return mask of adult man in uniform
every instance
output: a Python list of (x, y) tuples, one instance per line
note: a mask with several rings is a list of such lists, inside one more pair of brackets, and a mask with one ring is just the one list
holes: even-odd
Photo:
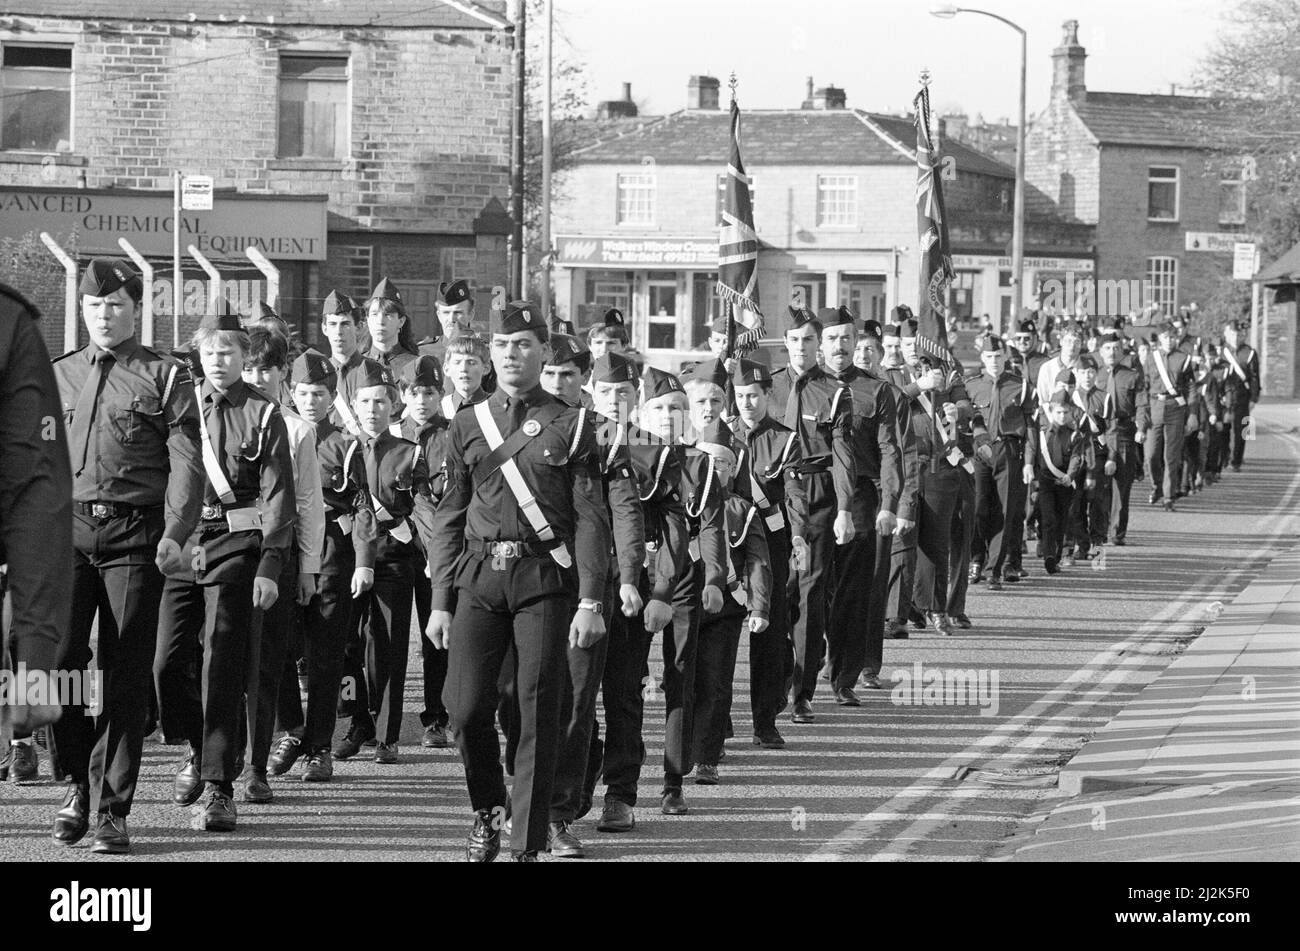
[(1224, 323), (1224, 345), (1221, 352), (1227, 364), (1227, 372), (1224, 378), (1224, 402), (1230, 416), (1230, 465), (1234, 472), (1240, 471), (1244, 457), (1246, 422), (1259, 399), (1261, 388), (1258, 356), (1255, 350), (1244, 341), (1242, 323), (1234, 319)]
[(140, 764), (164, 572), (184, 570), (190, 556), (182, 550), (201, 513), (203, 482), (194, 388), (184, 365), (140, 344), (135, 335), (143, 291), (141, 279), (124, 261), (98, 258), (90, 263), (80, 285), (82, 313), (91, 343), (57, 359), (53, 365), (67, 422), (73, 477), (72, 621), (57, 664), (60, 671), (87, 671), (91, 657), (90, 632), (98, 613), (99, 663), (104, 691), (101, 716), (88, 718), (82, 704), (67, 706), (53, 731), (62, 770), (72, 777), (52, 830), (55, 840), (71, 845), (86, 834), (90, 815), (95, 816), (94, 852), (129, 852), (126, 817), (131, 810)]
[(1111, 415), (1105, 439), (1108, 458), (1105, 469), (1112, 475), (1113, 493), (1109, 542), (1118, 546), (1126, 545), (1131, 488), (1138, 469), (1137, 445), (1146, 435), (1137, 429), (1137, 419), (1149, 411), (1145, 378), (1143, 374), (1125, 363), (1119, 331), (1112, 328), (1103, 333), (1098, 350), (1102, 365), (1095, 385), (1107, 394)]
[[(884, 612), (871, 608), (882, 603), (887, 591), (888, 573), (877, 561), (876, 535), (891, 539), (898, 524), (896, 512), (904, 491), (901, 451), (898, 442), (898, 406), (892, 386), (852, 365), (857, 339), (857, 322), (849, 308), (823, 309), (817, 316), (823, 327), (820, 347), (827, 379), (846, 390), (851, 412), (850, 441), (855, 456), (851, 514), (854, 528), (852, 537), (834, 550), (834, 572), (827, 638), (827, 655), (835, 701), (844, 707), (861, 705), (853, 689), (867, 664), (867, 642), (883, 637)], [(878, 633), (874, 621), (882, 626)]]
[(1187, 406), (1194, 375), (1194, 358), (1176, 347), (1178, 331), (1173, 321), (1166, 321), (1158, 327), (1158, 348), (1151, 352), (1146, 367), (1146, 385), (1149, 397), (1147, 411), (1138, 416), (1138, 430), (1146, 437), (1148, 449), (1147, 458), (1153, 487), (1148, 504), (1162, 503), (1165, 511), (1173, 511), (1175, 495), (1180, 489)]
[(436, 338), (428, 343), (422, 341), (419, 347), (421, 353), (433, 356), (441, 363), (445, 362), (446, 349), (449, 341), (457, 337), (474, 334), (473, 321), (474, 300), (467, 281), (459, 279), (439, 284), (439, 292), (435, 299), (435, 307), (438, 323)]
[[(51, 691), (50, 675), (68, 631), (73, 580), (68, 570), (73, 558), (72, 478), (58, 387), (38, 325), (39, 312), (18, 293), (0, 283), (0, 566), (12, 551), (0, 595), (8, 598), (7, 624), (0, 621), (0, 670), (8, 657), (11, 671), (22, 671), (29, 686), (45, 685), (47, 703), (13, 703), (3, 713), (11, 718), (16, 742), (12, 750), (28, 754), (32, 775), (37, 771), (32, 731), (54, 721), (61, 711)], [(40, 696), (29, 690), (30, 700)]]
[(329, 417), (332, 424), (353, 436), (360, 436), (360, 425), (352, 405), (357, 389), (355, 373), (365, 359), (359, 345), (356, 304), (349, 296), (337, 290), (332, 290), (325, 300), (321, 321), (322, 330), (329, 345), (331, 360), (338, 376), (334, 404)]
[[(524, 301), (508, 304), (491, 338), (498, 392), (452, 420), (446, 460), (446, 490), (434, 520), (430, 562), (434, 604), (427, 632), (436, 645), (450, 649), (445, 700), (463, 762), (475, 820), (466, 848), (469, 861), (490, 862), (498, 855), (507, 798), (494, 719), (501, 666), (512, 643), (517, 657), (515, 688), (520, 714), (520, 740), (515, 766), (511, 847), (516, 859), (533, 862), (546, 844), (559, 734), (566, 646), (588, 647), (604, 636), (603, 610), (611, 538), (593, 426), (585, 414), (556, 400), (539, 387), (548, 334), (545, 317), (534, 303)], [(457, 587), (455, 620), (449, 610), (453, 584)], [(580, 599), (577, 611), (571, 611), (574, 586)]]
[(788, 356), (788, 365), (772, 373), (771, 394), (769, 401), (770, 412), (777, 421), (784, 420), (788, 402), (796, 380), (809, 369), (817, 365), (817, 355), (822, 327), (811, 312), (803, 308), (789, 307), (791, 324), (783, 337)]

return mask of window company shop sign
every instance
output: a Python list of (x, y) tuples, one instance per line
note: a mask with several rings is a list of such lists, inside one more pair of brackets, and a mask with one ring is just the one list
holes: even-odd
[(634, 236), (616, 237), (562, 236), (556, 236), (557, 254), (557, 265), (571, 267), (717, 268), (718, 242), (716, 237), (703, 238)]
[[(63, 242), (75, 230), (78, 255), (122, 255), (118, 237), (124, 237), (145, 256), (171, 256), (173, 241), (173, 192), (10, 187), (0, 189), (0, 237), (18, 238), (29, 232), (47, 231)], [(324, 260), (326, 255), (326, 196), (273, 196), (218, 193), (211, 211), (183, 211), (181, 215), (182, 248), (192, 244), (210, 260), (246, 260), (245, 249), (255, 247), (271, 260)]]

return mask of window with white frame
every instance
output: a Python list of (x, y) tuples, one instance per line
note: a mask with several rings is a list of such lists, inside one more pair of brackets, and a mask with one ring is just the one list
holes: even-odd
[(1179, 169), (1175, 167), (1160, 167), (1148, 167), (1148, 220), (1157, 221), (1177, 221), (1179, 217)]
[(346, 159), (350, 154), (348, 91), (349, 61), (347, 55), (303, 54), (281, 54), (280, 59), (278, 141), (278, 158)]
[(840, 227), (856, 227), (858, 223), (858, 179), (856, 175), (825, 174), (817, 176), (817, 227), (835, 228)]
[(72, 46), (12, 43), (6, 42), (0, 48), (0, 149), (42, 152), (68, 152), (72, 150), (71, 132)]
[(656, 181), (654, 172), (617, 173), (617, 224), (622, 225), (653, 225), (655, 221), (655, 203)]
[(1240, 167), (1228, 167), (1223, 170), (1220, 177), (1220, 198), (1219, 225), (1243, 225), (1246, 219), (1246, 200), (1245, 185)]
[(1147, 303), (1156, 305), (1165, 316), (1171, 316), (1174, 312), (1177, 300), (1177, 259), (1170, 257), (1151, 257), (1146, 260), (1146, 273)]

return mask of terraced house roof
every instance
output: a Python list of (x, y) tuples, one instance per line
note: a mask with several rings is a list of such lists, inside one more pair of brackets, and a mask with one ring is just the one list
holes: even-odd
[(398, 28), (488, 29), (489, 24), (457, 7), (474, 9), (497, 19), (505, 19), (505, 0), (466, 0), (454, 6), (437, 0), (211, 0), (203, 3), (181, 0), (0, 0), (0, 16), (35, 16), (104, 21), (224, 22), (235, 23), (241, 21), (258, 24), (361, 27), (370, 25)]

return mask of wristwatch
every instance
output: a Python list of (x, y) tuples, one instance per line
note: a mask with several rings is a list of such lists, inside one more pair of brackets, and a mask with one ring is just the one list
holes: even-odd
[(603, 615), (603, 603), (595, 600), (587, 599), (583, 599), (579, 601), (578, 610), (587, 610), (599, 615)]

